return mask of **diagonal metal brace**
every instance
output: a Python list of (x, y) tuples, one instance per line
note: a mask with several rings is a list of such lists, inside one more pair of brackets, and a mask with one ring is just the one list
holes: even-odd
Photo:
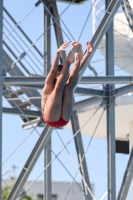
[[(20, 174), (18, 178), (9, 195), (7, 198), (7, 200), (16, 200), (18, 198), (19, 194), (21, 191), (24, 185), (27, 180), (27, 179), (31, 172), (41, 153), (45, 146), (46, 146), (51, 134), (53, 130), (53, 128), (51, 128), (47, 125), (45, 125), (44, 129), (36, 144), (31, 153)], [(28, 170), (25, 170), (26, 169)]]
[(40, 5), (41, 1), (40, 0), (36, 2), (35, 5), (37, 7)]
[[(84, 191), (86, 198), (84, 199), (92, 200), (92, 198), (86, 187), (86, 183), (85, 185), (86, 182), (88, 186), (91, 190), (91, 186), (88, 172), (87, 167), (86, 158), (84, 157), (83, 161), (82, 159), (84, 155), (84, 151), (82, 139), (80, 130), (79, 132), (74, 139), (77, 155), (79, 163), (79, 169), (81, 174), (84, 178), (84, 181), (82, 178), (82, 182)], [(71, 122), (73, 133), (74, 134), (80, 129), (77, 113), (77, 111), (73, 111), (71, 118)]]
[(119, 191), (117, 200), (125, 200), (127, 196), (129, 188), (130, 188), (130, 186), (133, 176), (133, 146), (132, 148), (129, 159), (126, 170), (125, 171), (125, 172), (122, 183), (120, 189), (120, 191)]
[(85, 71), (90, 62), (90, 61), (92, 58), (100, 43), (103, 37), (107, 31), (110, 25), (113, 20), (114, 16), (115, 15), (123, 0), (112, 0), (112, 1), (107, 9), (105, 14), (102, 20), (102, 21), (96, 31), (90, 43), (92, 44), (93, 48), (93, 50), (86, 59), (83, 65), (83, 67), (80, 72), (79, 78), (79, 82), (81, 78), (82, 78), (83, 74)]
[(89, 64), (88, 67), (94, 74), (96, 77), (98, 74), (95, 68), (90, 65), (92, 64)]

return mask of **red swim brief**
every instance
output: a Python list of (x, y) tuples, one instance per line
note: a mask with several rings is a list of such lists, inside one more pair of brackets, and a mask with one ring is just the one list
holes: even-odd
[(62, 117), (57, 121), (55, 122), (51, 122), (45, 119), (44, 114), (43, 112), (42, 115), (44, 122), (48, 124), (49, 126), (57, 128), (65, 126), (69, 121), (65, 121)]

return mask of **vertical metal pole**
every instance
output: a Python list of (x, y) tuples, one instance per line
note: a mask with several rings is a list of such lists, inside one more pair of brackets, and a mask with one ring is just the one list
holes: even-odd
[[(116, 185), (115, 168), (115, 154), (116, 150), (115, 145), (115, 110), (114, 103), (115, 105), (115, 100), (114, 98), (110, 98), (110, 95), (114, 89), (114, 85), (107, 85), (107, 89), (109, 90), (109, 96), (107, 104), (107, 153), (108, 159), (107, 157), (108, 169), (108, 200), (116, 200)], [(106, 34), (106, 74), (107, 76), (114, 75), (114, 37), (113, 22), (112, 22)], [(106, 9), (111, 1), (112, 0), (106, 0)]]
[[(49, 72), (51, 67), (51, 29), (49, 29), (49, 30), (45, 32), (44, 37), (44, 74), (46, 77)], [(45, 172), (45, 176), (44, 191), (44, 195), (43, 199), (46, 200), (51, 200), (51, 196), (52, 188), (51, 190), (52, 185), (51, 176), (51, 165), (50, 165)], [(46, 146), (44, 151), (45, 151), (45, 167), (51, 160), (51, 151), (48, 149), (51, 148), (51, 136), (47, 144), (48, 146), (48, 147)], [(48, 30), (46, 29), (50, 26), (50, 22), (51, 18), (48, 12), (45, 9), (44, 14), (44, 30)], [(49, 10), (50, 8), (50, 7), (46, 1), (44, 1), (44, 2)]]
[[(45, 10), (44, 11), (44, 31), (46, 31), (44, 35), (44, 76), (48, 76), (47, 75), (50, 70), (51, 66), (51, 29), (50, 29), (47, 31), (46, 32), (47, 29), (50, 25), (50, 20), (51, 18), (49, 13)], [(49, 10), (50, 8), (50, 7), (45, 1), (45, 0), (44, 1), (44, 2), (46, 5)]]
[[(46, 169), (45, 174), (45, 189), (44, 193), (45, 191), (44, 198), (42, 199), (47, 200), (51, 200), (52, 196), (51, 194), (52, 192), (52, 187), (51, 172), (51, 165)], [(45, 148), (45, 167), (50, 163), (51, 159), (51, 152), (48, 147), (50, 147), (51, 150), (51, 136), (48, 141), (47, 146)]]
[[(131, 123), (130, 126), (130, 133), (129, 137), (130, 147), (130, 154), (131, 156), (131, 152), (133, 147), (133, 123)], [(132, 180), (130, 187), (130, 199), (132, 200), (133, 198), (133, 177)]]
[[(53, 25), (55, 31), (55, 35), (58, 49), (63, 43), (64, 43), (62, 31), (60, 28), (61, 26), (60, 19), (58, 19), (56, 24), (55, 22)], [(58, 12), (57, 4), (56, 1), (52, 1), (51, 8), (51, 12), (55, 19), (57, 19), (59, 15)], [(60, 63), (62, 63), (62, 65), (65, 61), (66, 57), (66, 53), (64, 50), (62, 53), (61, 51), (60, 59)], [(52, 19), (54, 23), (54, 19), (52, 17)]]
[[(2, 57), (3, 53), (1, 52), (3, 52), (2, 45), (2, 40), (3, 26), (3, 22), (2, 24), (3, 18), (3, 0), (1, 0), (0, 3), (0, 79), (3, 75), (2, 64)], [(2, 174), (2, 166), (1, 168), (2, 164), (2, 93), (3, 87), (0, 83), (0, 174)], [(2, 189), (1, 178), (0, 181), (0, 200), (2, 199)]]
[(92, 32), (94, 36), (96, 29), (96, 18), (95, 14), (96, 10), (95, 4), (95, 0), (92, 0)]
[[(85, 156), (82, 162), (82, 159), (84, 155), (84, 150), (82, 140), (81, 133), (80, 131), (76, 137), (74, 137), (74, 138), (76, 149), (78, 160), (80, 165), (79, 169), (82, 176), (84, 177), (85, 181), (84, 183), (83, 179), (82, 181), (84, 192), (88, 198), (85, 197), (85, 199), (92, 200), (92, 198), (89, 192), (88, 192), (85, 182), (87, 183), (87, 184), (91, 191), (91, 186), (88, 173), (86, 161)], [(77, 113), (77, 111), (73, 111), (71, 118), (71, 121), (73, 132), (74, 135), (80, 127), (79, 128), (79, 123)]]

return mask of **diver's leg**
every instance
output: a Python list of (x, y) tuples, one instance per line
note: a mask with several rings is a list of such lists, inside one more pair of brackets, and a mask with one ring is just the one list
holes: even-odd
[(57, 80), (53, 90), (48, 99), (45, 106), (44, 111), (44, 116), (48, 121), (53, 122), (58, 121), (60, 119), (62, 111), (62, 97), (64, 92), (64, 88), (68, 79), (69, 73), (69, 68), (71, 63), (74, 62), (75, 58), (74, 57), (74, 52), (75, 54), (74, 48), (72, 48), (68, 55), (61, 71), (58, 77), (57, 76)]
[(62, 109), (62, 98), (63, 92), (62, 88), (61, 90), (55, 87), (51, 94), (50, 95), (45, 105), (44, 111), (44, 115), (45, 119), (51, 122), (55, 122), (59, 120), (61, 115)]
[(70, 65), (74, 62), (75, 58), (74, 56), (76, 48), (76, 46), (74, 46), (70, 51), (67, 57), (65, 62), (59, 75), (56, 82), (56, 87), (61, 89), (64, 90), (64, 87), (68, 79), (69, 73), (69, 69)]
[(62, 114), (61, 114), (63, 119), (67, 121), (69, 121), (70, 120), (73, 106), (73, 91), (78, 81), (79, 73), (80, 69), (79, 54), (76, 53), (75, 62), (71, 72), (69, 76), (69, 78), (66, 85), (64, 89), (62, 105)]

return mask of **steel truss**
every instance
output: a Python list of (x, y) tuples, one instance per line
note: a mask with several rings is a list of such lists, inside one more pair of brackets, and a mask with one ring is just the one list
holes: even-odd
[[(111, 95), (109, 94), (114, 92), (115, 85), (113, 84), (108, 85), (107, 83), (106, 88), (109, 93), (107, 101), (107, 105), (106, 120), (107, 124), (106, 128), (107, 132), (107, 167), (108, 185), (108, 200), (115, 200), (116, 198), (116, 183), (115, 164), (115, 154), (116, 150), (115, 143), (115, 99), (110, 96)], [(114, 36), (113, 23), (112, 21), (106, 33), (106, 76), (114, 76)], [(105, 2), (106, 9), (107, 9), (111, 1), (110, 0), (106, 0)]]
[[(2, 52), (3, 50), (2, 41), (3, 25), (2, 26), (3, 22), (2, 20), (3, 16), (3, 0), (1, 0), (0, 3), (0, 76), (1, 78), (3, 76), (3, 72), (2, 67), (3, 66), (2, 59)], [(1, 84), (0, 85), (0, 174), (2, 174), (2, 100), (3, 88)], [(2, 197), (2, 184), (0, 180), (0, 200)]]
[[(81, 132), (79, 132), (77, 136), (74, 138), (75, 142), (76, 149), (77, 153), (78, 160), (80, 165), (79, 169), (80, 169), (81, 174), (85, 179), (85, 182), (84, 181), (82, 178), (82, 182), (84, 190), (86, 196), (87, 196), (89, 197), (85, 199), (92, 199), (91, 195), (90, 194), (87, 190), (86, 185), (85, 183), (86, 182), (89, 188), (91, 189), (91, 186), (89, 178), (88, 173), (86, 162), (86, 161), (85, 157), (82, 161), (82, 159), (84, 155), (84, 151), (82, 139), (81, 134)], [(77, 113), (77, 111), (73, 111), (71, 118), (71, 121), (73, 133), (74, 134), (80, 129)]]
[(51, 135), (51, 134), (53, 130), (52, 128), (51, 128), (47, 125), (45, 125), (44, 129), (35, 146), (29, 157), (22, 170), (12, 190), (7, 199), (17, 199), (19, 196), (19, 194), (21, 198), (22, 197), (24, 196), (24, 193), (20, 194), (21, 191), (29, 175), (38, 159), (42, 151), (47, 144)]
[[(133, 91), (133, 77), (114, 76), (114, 61), (113, 30), (113, 18), (119, 7), (122, 3), (123, 8), (128, 19), (131, 30), (133, 30), (133, 16), (129, 2), (127, 0), (121, 1), (123, 0), (106, 0), (106, 13), (91, 41), (94, 48), (91, 54), (87, 58), (80, 73), (79, 82), (78, 84), (105, 84), (102, 90), (89, 89), (78, 87), (75, 88), (75, 93), (93, 96), (93, 97), (87, 99), (79, 102), (74, 102), (73, 107), (73, 112), (71, 120), (73, 132), (74, 133), (80, 128), (77, 116), (77, 109), (100, 102), (104, 99), (107, 105), (107, 140), (108, 162), (108, 200), (116, 200), (116, 194), (115, 181), (116, 183), (115, 172), (115, 125), (114, 121), (115, 115), (115, 97)], [(42, 89), (45, 78), (49, 70), (50, 62), (50, 51), (49, 46), (46, 41), (50, 41), (50, 31), (45, 36), (45, 46), (44, 63), (45, 61), (44, 77), (25, 77), (23, 73), (19, 69), (16, 62), (15, 64), (14, 71), (9, 70), (10, 77), (3, 76), (2, 68), (0, 68), (0, 94), (3, 94), (7, 100), (9, 100), (6, 92), (6, 87), (13, 86), (19, 86), (28, 97), (41, 97), (37, 90)], [(12, 200), (19, 199), (25, 195), (25, 190), (22, 194), (20, 192), (44, 147), (47, 145), (53, 129), (45, 125), (44, 129), (20, 174), (12, 190), (7, 199), (8, 200)], [(103, 37), (106, 33), (106, 77), (83, 77), (84, 72), (88, 66)], [(90, 183), (85, 157), (82, 164), (80, 162), (84, 154), (84, 151), (82, 142), (81, 133), (79, 133), (75, 138), (75, 144), (80, 166), (80, 172), (84, 178), (83, 185), (84, 191), (88, 200), (93, 199), (86, 189), (85, 182), (87, 183), (90, 189)], [(128, 164), (117, 200), (125, 200), (131, 181), (131, 175), (129, 179), (128, 173), (133, 172), (133, 148), (132, 150)], [(40, 119), (41, 113), (40, 111), (32, 111), (27, 109), (23, 109), (22, 112), (15, 108), (2, 108), (2, 98), (0, 101), (0, 112), (20, 115), (22, 119), (26, 116)], [(55, 1), (48, 3), (47, 1), (43, 0), (45, 7), (51, 12), (53, 23), (57, 17), (58, 18), (58, 13)], [(51, 200), (51, 183), (50, 185), (51, 179), (50, 171), (46, 171), (45, 177), (46, 175), (45, 184), (49, 187), (45, 187), (45, 200)], [(6, 52), (3, 52), (4, 58), (2, 65), (2, 52), (0, 55), (0, 66), (3, 66), (4, 70), (7, 71), (13, 62)], [(62, 33), (59, 27), (60, 26), (60, 22), (59, 18), (54, 26), (57, 43), (59, 47), (63, 42), (63, 38)], [(45, 10), (44, 16), (45, 20), (45, 30), (50, 24), (50, 14)], [(46, 154), (45, 167), (50, 163), (50, 155), (48, 149), (45, 149)], [(40, 101), (33, 99), (29, 101), (39, 109), (40, 109)], [(120, 88), (115, 89), (115, 84), (131, 84)], [(22, 92), (17, 90), (16, 94), (12, 94), (14, 99)], [(59, 60), (63, 61), (66, 58), (64, 53)], [(2, 48), (2, 37), (0, 34), (0, 42)], [(0, 124), (2, 124), (2, 115), (0, 115)], [(2, 16), (2, 0), (0, 6)], [(0, 128), (0, 138), (2, 134), (1, 126)], [(0, 27), (2, 27), (2, 21), (0, 21)], [(9, 64), (5, 63), (8, 59)], [(22, 64), (20, 59), (18, 63)], [(10, 14), (4, 9), (8, 15)], [(30, 91), (26, 91), (28, 87)], [(0, 154), (0, 162), (1, 160), (1, 152)], [(1, 91), (3, 87), (4, 91)], [(37, 50), (39, 54), (41, 53)], [(0, 32), (1, 35), (2, 30)]]
[(121, 186), (118, 196), (117, 200), (125, 200), (127, 196), (130, 186), (133, 176), (133, 146), (132, 148), (128, 162), (125, 172)]
[[(44, 38), (44, 48), (45, 52), (44, 53), (44, 75), (47, 75), (50, 70), (51, 62), (51, 29), (50, 29), (45, 33)], [(45, 181), (44, 190), (44, 194), (43, 199), (51, 199), (51, 195), (52, 191), (51, 184), (52, 180), (51, 179), (51, 164), (46, 170), (44, 174), (44, 183)], [(51, 152), (46, 145), (44, 148), (44, 168), (48, 165), (51, 160)], [(51, 18), (50, 14), (46, 11), (44, 11), (44, 30), (47, 30), (47, 26), (48, 28), (50, 25)], [(51, 137), (49, 137), (49, 139), (47, 143), (51, 150)], [(49, 10), (50, 8), (46, 1), (46, 3)]]
[[(133, 82), (133, 77), (131, 76), (104, 76), (92, 77), (87, 77), (83, 76), (85, 77), (81, 77), (81, 81), (80, 79), (79, 84), (132, 84)], [(34, 83), (36, 85), (40, 85), (38, 86), (43, 87), (45, 79), (45, 77), (24, 77), (20, 76), (14, 77), (4, 77), (4, 76), (0, 78), (0, 82), (1, 82), (6, 85), (33, 85), (34, 87)]]

